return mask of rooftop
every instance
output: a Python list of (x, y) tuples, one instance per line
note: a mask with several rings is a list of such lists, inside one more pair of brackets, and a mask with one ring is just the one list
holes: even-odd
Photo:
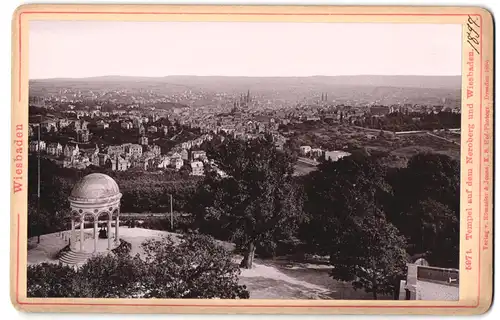
[(84, 177), (79, 181), (75, 185), (72, 190), (70, 197), (69, 196), (70, 201), (92, 200), (107, 199), (117, 196), (121, 196), (119, 188), (116, 182), (112, 178), (107, 175), (99, 173), (93, 173)]

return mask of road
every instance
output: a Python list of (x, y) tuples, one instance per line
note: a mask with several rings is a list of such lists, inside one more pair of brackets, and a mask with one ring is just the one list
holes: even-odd
[(460, 143), (457, 143), (457, 142), (450, 139), (445, 138), (434, 134), (430, 132), (427, 132), (428, 135), (433, 137), (438, 138), (445, 141), (455, 144), (460, 146)]

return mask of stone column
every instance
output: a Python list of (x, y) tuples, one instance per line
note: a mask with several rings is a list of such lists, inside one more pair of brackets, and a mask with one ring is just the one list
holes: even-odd
[(111, 220), (112, 218), (110, 214), (108, 216), (107, 230), (108, 242), (108, 250), (111, 250), (112, 246), (111, 229)]
[(72, 217), (71, 220), (71, 226), (70, 243), (70, 248), (73, 249), (75, 248), (75, 224), (74, 217)]
[(117, 214), (115, 224), (115, 240), (118, 245), (119, 243), (119, 216), (117, 212)]
[(98, 221), (96, 216), (94, 219), (94, 252), (97, 252), (98, 236), (97, 229), (98, 231)]
[(80, 252), (83, 252), (84, 250), (84, 216), (81, 217), (80, 230)]

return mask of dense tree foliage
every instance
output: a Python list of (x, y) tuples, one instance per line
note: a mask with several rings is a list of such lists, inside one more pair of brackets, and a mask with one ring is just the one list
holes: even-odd
[(307, 251), (327, 255), (330, 234), (334, 234), (346, 224), (346, 217), (361, 216), (375, 212), (383, 213), (389, 222), (393, 224), (405, 238), (408, 245), (407, 250), (410, 255), (424, 255), (432, 265), (444, 267), (458, 267), (459, 233), (459, 163), (447, 156), (438, 154), (419, 154), (409, 159), (407, 167), (399, 169), (392, 169), (388, 174), (374, 157), (351, 156), (334, 163), (326, 162), (320, 165), (318, 171), (312, 173), (304, 179), (306, 193), (305, 210), (306, 222), (301, 225), (299, 235), (308, 245)]
[(250, 297), (244, 286), (238, 285), (239, 268), (231, 261), (231, 253), (207, 236), (203, 235), (190, 235), (186, 240), (176, 244), (174, 239), (166, 238), (159, 240), (149, 239), (142, 245), (145, 252), (145, 261), (148, 267), (143, 279), (143, 285), (146, 293), (143, 297), (150, 298), (222, 298), (227, 299), (246, 298)]
[(145, 251), (144, 257), (137, 256), (133, 257), (128, 254), (109, 254), (105, 256), (99, 255), (91, 258), (81, 267), (76, 270), (67, 266), (45, 263), (34, 265), (28, 267), (28, 286), (27, 291), (29, 297), (79, 297), (104, 298), (249, 298), (245, 287), (238, 284), (239, 268), (231, 262), (231, 254), (208, 236), (192, 235), (177, 243), (168, 237), (160, 240), (148, 240), (142, 244)]
[(460, 167), (458, 162), (444, 155), (434, 154), (420, 154), (411, 158), (406, 168), (399, 169), (392, 174), (389, 179), (394, 191), (389, 218), (398, 228), (407, 239), (409, 246), (408, 250), (410, 254), (426, 254), (432, 265), (447, 267), (458, 267), (460, 200), (460, 192), (459, 188), (460, 178), (459, 172)]
[(76, 292), (79, 297), (106, 298), (116, 298), (137, 297), (142, 294), (143, 283), (142, 284), (146, 266), (142, 260), (137, 256), (133, 257), (127, 254), (117, 254), (115, 255), (109, 254), (107, 255), (98, 255), (88, 260), (76, 273), (75, 281), (78, 285)]
[(48, 263), (42, 263), (40, 264), (27, 266), (27, 297), (73, 297), (77, 296), (75, 290), (76, 273), (73, 268), (59, 264), (59, 265)]
[(330, 247), (330, 262), (334, 267), (331, 272), (333, 278), (344, 281), (352, 281), (354, 289), (362, 289), (373, 294), (373, 298), (377, 300), (378, 294), (392, 295), (399, 288), (398, 283), (404, 278), (406, 265), (408, 259), (406, 251), (404, 238), (400, 236), (398, 230), (382, 216), (369, 215), (361, 217), (355, 217), (347, 221), (335, 236)]
[(395, 112), (381, 117), (369, 116), (355, 121), (354, 124), (360, 126), (390, 131), (402, 131), (425, 130), (445, 129), (460, 128), (461, 120), (461, 114), (449, 111), (443, 111), (435, 113), (421, 113), (417, 112), (407, 113)]
[(300, 238), (306, 241), (309, 245), (308, 251), (320, 254), (325, 254), (329, 253), (332, 238), (342, 230), (349, 219), (371, 215), (378, 215), (383, 214), (385, 202), (390, 198), (390, 188), (385, 179), (385, 169), (371, 158), (364, 154), (358, 153), (335, 162), (327, 161), (320, 164), (318, 170), (310, 174), (305, 180), (306, 200), (304, 206), (306, 220), (300, 227)]
[(28, 162), (28, 237), (36, 236), (61, 230), (65, 228), (69, 222), (66, 218), (66, 213), (69, 209), (69, 203), (67, 199), (73, 186), (73, 182), (58, 175), (54, 174), (53, 168), (58, 168), (51, 162), (41, 158), (40, 183), (40, 198), (38, 198), (38, 165), (36, 157), (29, 157)]
[(330, 274), (336, 279), (344, 281), (352, 281), (354, 288), (361, 288), (373, 293), (374, 299), (379, 294), (393, 293), (397, 286), (397, 281), (404, 273), (405, 265), (407, 261), (404, 238), (400, 236), (398, 231), (385, 217), (385, 211), (392, 192), (385, 178), (385, 170), (373, 158), (361, 153), (357, 153), (335, 162), (326, 161), (306, 179), (306, 194), (305, 211), (308, 219), (301, 225), (300, 236), (307, 244), (307, 251), (330, 256), (330, 263), (335, 267)]
[(301, 215), (301, 200), (297, 186), (292, 182), (293, 164), (293, 158), (288, 154), (276, 149), (270, 136), (249, 141), (242, 141), (234, 139), (226, 139), (223, 144), (210, 155), (215, 161), (217, 167), (227, 174), (227, 178), (221, 178), (215, 173), (208, 173), (205, 182), (198, 191), (197, 200), (198, 205), (194, 209), (207, 227), (212, 231), (204, 229), (209, 232), (220, 232), (219, 235), (229, 238), (246, 251), (241, 266), (247, 268), (251, 268), (257, 246), (272, 246), (279, 239), (289, 237), (296, 228)]

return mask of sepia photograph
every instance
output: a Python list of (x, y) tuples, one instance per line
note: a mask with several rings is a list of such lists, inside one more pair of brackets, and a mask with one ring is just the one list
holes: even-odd
[(415, 300), (458, 301), (460, 281), (460, 182), (462, 102), (463, 24), (340, 22), (282, 22), (30, 20), (28, 37), (29, 119), (27, 194), (27, 298), (125, 298), (335, 300)]

